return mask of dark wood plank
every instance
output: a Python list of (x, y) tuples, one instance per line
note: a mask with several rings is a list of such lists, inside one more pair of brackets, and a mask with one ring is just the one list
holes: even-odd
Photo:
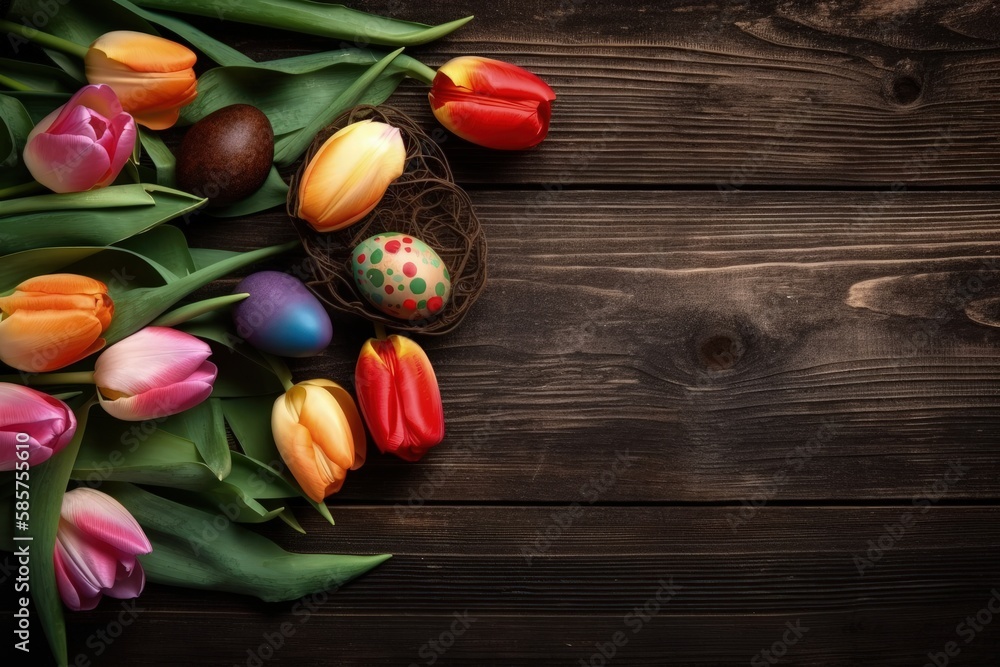
[[(543, 5), (522, 0), (412, 7), (394, 0), (373, 0), (353, 4), (367, 10), (439, 23), (470, 12), (478, 15), (471, 25), (437, 44), (410, 50), (434, 67), (455, 56), (472, 53), (511, 61), (543, 76), (558, 93), (550, 138), (537, 150), (522, 154), (485, 151), (439, 133), (460, 180), (471, 183), (544, 183), (556, 189), (577, 184), (710, 184), (724, 189), (755, 184), (887, 185), (994, 185), (1000, 148), (1000, 118), (995, 112), (1000, 96), (1000, 13), (991, 0), (910, 2), (859, 0), (815, 4), (806, 0), (711, 4), (674, 1), (643, 4), (573, 0)], [(241, 27), (233, 43), (261, 60), (332, 48), (329, 41)], [(391, 100), (434, 128), (423, 86), (409, 83)], [(216, 32), (228, 24), (205, 23)]]
[[(342, 498), (391, 502), (424, 500), (573, 501), (626, 450), (634, 460), (601, 495), (600, 501), (909, 498), (939, 481), (954, 460), (970, 468), (948, 491), (946, 499), (997, 498), (997, 408), (1000, 403), (1000, 330), (966, 314), (967, 307), (999, 294), (997, 199), (988, 193), (883, 193), (553, 192), (538, 200), (519, 192), (474, 192), (474, 199), (490, 240), (490, 277), (487, 291), (458, 331), (442, 339), (422, 339), (439, 375), (448, 423), (447, 441), (416, 466), (376, 453), (345, 485)], [(194, 243), (243, 248), (294, 237), (279, 213), (243, 222), (193, 222), (188, 231)], [(350, 384), (357, 351), (370, 330), (364, 323), (344, 322), (334, 346), (321, 358), (295, 362), (296, 377), (325, 376)], [(236, 279), (218, 284), (217, 291), (231, 290)], [(297, 261), (286, 259), (276, 265), (286, 269)]]
[[(339, 525), (330, 527), (304, 509), (308, 537), (279, 535), (280, 542), (293, 549), (396, 553), (395, 557), (372, 574), (327, 597), (312, 599), (315, 614), (295, 603), (265, 604), (232, 595), (208, 595), (151, 585), (138, 604), (145, 610), (97, 664), (113, 664), (117, 656), (142, 655), (147, 665), (174, 664), (203, 651), (213, 656), (213, 664), (245, 664), (248, 654), (286, 622), (296, 629), (294, 637), (275, 657), (276, 664), (292, 664), (315, 657), (318, 644), (331, 665), (425, 664), (419, 647), (449, 628), (454, 611), (477, 619), (443, 664), (517, 664), (533, 655), (547, 655), (553, 664), (575, 664), (621, 629), (631, 638), (620, 655), (622, 664), (743, 664), (782, 636), (786, 622), (800, 621), (808, 630), (784, 664), (916, 665), (952, 639), (962, 645), (961, 664), (981, 665), (1000, 648), (1000, 628), (990, 624), (968, 645), (956, 633), (956, 625), (986, 606), (1000, 578), (995, 546), (1000, 538), (998, 508), (916, 508), (906, 505), (874, 508), (763, 508), (735, 531), (730, 526), (731, 508), (583, 508), (555, 534), (547, 551), (527, 559), (523, 553), (566, 507), (428, 508), (402, 514), (380, 507), (334, 507)], [(71, 655), (80, 650), (94, 656), (86, 638), (116, 618), (121, 604), (108, 599), (97, 611), (73, 616)], [(853, 561), (908, 513), (914, 517), (862, 577)], [(662, 607), (641, 633), (625, 616), (661, 590)]]

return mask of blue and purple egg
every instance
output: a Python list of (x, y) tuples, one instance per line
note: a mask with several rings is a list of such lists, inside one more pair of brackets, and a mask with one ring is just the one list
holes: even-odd
[(318, 354), (330, 344), (333, 329), (330, 318), (323, 306), (301, 281), (289, 274), (275, 271), (263, 271), (247, 276), (239, 284), (233, 293), (248, 293), (250, 296), (236, 305), (232, 312), (237, 334), (255, 348), (275, 355), (287, 357), (306, 357)]

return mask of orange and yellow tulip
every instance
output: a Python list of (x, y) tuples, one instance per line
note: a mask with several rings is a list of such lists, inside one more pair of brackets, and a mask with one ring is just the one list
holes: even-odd
[(12, 367), (27, 372), (45, 372), (62, 368), (103, 348), (106, 342), (101, 336), (110, 324), (114, 311), (114, 306), (105, 284), (87, 277), (73, 274), (51, 274), (30, 279), (21, 283), (11, 295), (0, 298), (0, 360)]
[(392, 453), (407, 461), (417, 461), (432, 447), (440, 443), (444, 436), (444, 418), (442, 402), (435, 373), (426, 354), (420, 346), (411, 339), (392, 334), (383, 340), (369, 339), (362, 348), (356, 367), (355, 379), (361, 411), (380, 451)]
[(349, 470), (359, 469), (365, 460), (366, 446), (364, 427), (354, 401), (348, 392), (339, 385), (329, 380), (316, 379), (297, 383), (275, 401), (272, 411), (272, 433), (281, 457), (308, 497), (318, 502), (340, 490)]
[(90, 47), (85, 57), (85, 74), (90, 84), (108, 84), (117, 95), (124, 110), (130, 113), (140, 125), (156, 130), (172, 127), (179, 119), (179, 110), (194, 100), (197, 94), (197, 82), (193, 67), (196, 61), (195, 53), (181, 44), (150, 34), (128, 31), (113, 31), (100, 36)]
[(473, 56), (463, 56), (451, 60), (438, 69), (428, 98), (434, 115), (442, 125), (461, 138), (484, 147), (503, 150), (521, 150), (535, 146), (545, 138), (548, 133), (552, 102), (557, 98), (551, 88), (535, 75), (519, 67), (497, 60)]
[(331, 136), (321, 147), (306, 166), (299, 184), (297, 216), (305, 220), (317, 231), (324, 232), (340, 230), (360, 220), (378, 204), (390, 184), (403, 173), (406, 159), (406, 150), (399, 130), (387, 124), (365, 120), (348, 125)]

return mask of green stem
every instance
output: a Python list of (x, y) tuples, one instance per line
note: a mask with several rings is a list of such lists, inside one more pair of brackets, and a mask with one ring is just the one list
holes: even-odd
[(387, 336), (385, 327), (382, 323), (378, 322), (373, 322), (377, 339), (381, 341), (387, 339)]
[(0, 189), (0, 199), (6, 199), (42, 191), (46, 188), (36, 181), (32, 181), (32, 182)]
[(80, 371), (78, 372), (48, 373), (33, 375), (24, 374), (14, 375), (0, 376), (0, 382), (4, 382), (21, 384), (28, 386), (62, 385), (81, 384), (94, 384), (94, 371)]
[(0, 85), (12, 90), (19, 91), (30, 92), (34, 90), (31, 87), (7, 76), (0, 74)]
[(5, 20), (0, 20), (0, 30), (21, 36), (42, 46), (76, 56), (82, 59), (87, 55), (88, 48), (65, 39), (39, 31), (32, 27)]
[(415, 59), (410, 58), (405, 64), (405, 68), (406, 74), (415, 79), (422, 81), (428, 85), (432, 84), (436, 74), (435, 70)]

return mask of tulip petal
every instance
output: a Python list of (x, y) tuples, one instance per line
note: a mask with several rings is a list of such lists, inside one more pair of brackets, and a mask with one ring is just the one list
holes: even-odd
[(137, 521), (117, 500), (106, 494), (88, 487), (79, 487), (64, 494), (60, 513), (61, 519), (77, 528), (88, 536), (127, 554), (143, 554), (151, 552), (152, 546)]
[(57, 310), (17, 311), (0, 321), (0, 360), (16, 369), (31, 372), (46, 372), (64, 367), (87, 356), (103, 346), (104, 342), (99, 337), (102, 331), (102, 324), (94, 315), (78, 310), (61, 311)]
[(196, 62), (196, 54), (185, 46), (161, 37), (139, 32), (121, 30), (106, 33), (92, 43), (91, 49), (98, 51), (117, 62), (127, 64), (134, 72), (173, 72), (193, 67)]
[(462, 56), (449, 61), (439, 68), (438, 73), (447, 77), (453, 87), (486, 96), (515, 100), (535, 100), (539, 102), (553, 101), (557, 98), (554, 92), (541, 78), (518, 66), (498, 60), (474, 56)]
[(189, 334), (166, 327), (147, 327), (113, 345), (100, 355), (95, 364), (95, 382), (107, 396), (111, 393), (133, 396), (184, 381), (201, 368), (211, 354), (208, 344)]
[(36, 136), (29, 141), (24, 150), (24, 161), (33, 178), (46, 187), (58, 193), (81, 192), (93, 188), (106, 174), (110, 168), (110, 159), (105, 149), (88, 137), (70, 134), (52, 134), (44, 133)]
[(86, 276), (66, 273), (50, 274), (35, 277), (25, 280), (16, 287), (16, 291), (23, 292), (64, 295), (73, 294), (107, 295), (108, 287), (102, 282)]
[(215, 365), (205, 361), (205, 365), (211, 367), (211, 371), (203, 370), (197, 371), (200, 377), (210, 377), (211, 381), (199, 380), (178, 382), (162, 387), (157, 387), (136, 395), (107, 400), (102, 395), (100, 403), (107, 413), (119, 419), (127, 421), (141, 421), (174, 415), (199, 405), (211, 395), (217, 371)]
[[(294, 387), (276, 400), (272, 415), (272, 426), (274, 438), (281, 457), (307, 496), (319, 503), (330, 494), (340, 489), (336, 479), (338, 469), (342, 474), (344, 469), (331, 467), (322, 450), (315, 445), (307, 428), (297, 422), (297, 418), (291, 415), (298, 413), (289, 407), (289, 394), (304, 392), (300, 387)], [(341, 485), (346, 473), (341, 476)]]
[(109, 185), (117, 177), (121, 170), (131, 157), (134, 149), (137, 133), (135, 120), (128, 114), (123, 113), (113, 118), (109, 132), (115, 139), (111, 153), (111, 164), (109, 176), (98, 186)]
[(117, 552), (109, 546), (94, 540), (71, 524), (60, 522), (57, 534), (57, 546), (61, 548), (61, 552), (66, 570), (74, 584), (77, 591), (85, 595), (95, 595), (103, 589), (113, 586), (118, 566)]
[(68, 568), (66, 560), (63, 555), (64, 550), (57, 539), (54, 551), (54, 566), (58, 591), (63, 602), (68, 608), (74, 611), (89, 610), (95, 608), (101, 597), (100, 592), (82, 596), (76, 589), (74, 576)]
[(141, 594), (144, 588), (145, 580), (144, 570), (137, 562), (134, 567), (127, 571), (124, 565), (120, 565), (115, 584), (104, 592), (107, 596), (118, 599), (129, 599), (137, 597)]

